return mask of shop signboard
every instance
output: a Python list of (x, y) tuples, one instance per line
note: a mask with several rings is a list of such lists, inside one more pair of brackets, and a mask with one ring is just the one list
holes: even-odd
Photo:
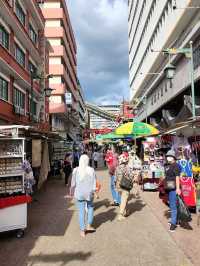
[(66, 93), (65, 94), (65, 102), (67, 105), (71, 105), (72, 103), (72, 94), (68, 92)]

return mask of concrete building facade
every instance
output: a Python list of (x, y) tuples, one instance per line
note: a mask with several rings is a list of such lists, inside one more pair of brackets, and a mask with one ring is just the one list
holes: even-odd
[(48, 112), (48, 101), (45, 97), (44, 92), (45, 87), (48, 86), (47, 80), (34, 80), (32, 85), (31, 78), (31, 73), (36, 73), (44, 77), (47, 73), (48, 67), (48, 48), (47, 43), (44, 37), (44, 31), (45, 23), (44, 18), (36, 0), (1, 0), (0, 3), (0, 124), (17, 124), (28, 125), (33, 123), (42, 129), (47, 130), (49, 129)]
[(200, 70), (200, 9), (197, 8), (200, 4), (199, 0), (154, 0), (150, 1), (146, 0), (129, 0), (129, 60), (130, 92), (132, 101), (137, 102), (138, 111), (137, 114), (139, 120), (144, 120), (146, 117), (159, 120), (163, 118), (169, 118), (173, 111), (177, 114), (180, 109), (184, 104), (187, 98), (189, 110), (191, 106), (190, 88), (191, 84), (190, 65), (190, 59), (181, 54), (172, 55), (170, 61), (176, 68), (174, 79), (168, 81), (165, 75), (164, 70), (169, 62), (169, 57), (163, 54), (163, 49), (172, 48), (183, 48), (190, 47), (190, 41), (193, 41), (194, 51), (194, 71), (196, 91), (196, 101), (198, 101), (199, 95), (197, 88), (199, 86)]
[[(76, 56), (77, 50), (75, 39), (71, 24), (67, 7), (65, 0), (41, 0), (40, 4), (45, 20), (45, 35), (50, 43), (52, 48), (49, 55), (49, 73), (53, 74), (53, 78), (50, 79), (50, 87), (55, 90), (50, 98), (50, 110), (52, 129), (57, 132), (65, 138), (69, 138), (75, 140), (76, 136), (75, 132), (79, 122), (77, 115), (79, 106), (78, 101), (77, 65), (77, 60)], [(71, 94), (71, 103), (66, 102), (66, 95), (68, 95)]]

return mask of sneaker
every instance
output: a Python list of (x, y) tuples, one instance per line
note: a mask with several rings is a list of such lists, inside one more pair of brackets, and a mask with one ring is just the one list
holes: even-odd
[(121, 215), (120, 214), (117, 218), (118, 221), (122, 221), (126, 219), (125, 216)]
[[(180, 227), (181, 226), (180, 222), (177, 222), (176, 225), (176, 227)], [(168, 223), (171, 227), (171, 222), (169, 221), (168, 222)]]
[(116, 202), (114, 202), (110, 205), (113, 206), (120, 206), (120, 204)]
[(171, 224), (170, 227), (169, 231), (172, 232), (174, 232), (175, 231), (177, 226), (173, 224)]
[(91, 233), (96, 232), (96, 229), (90, 225), (88, 225), (86, 231), (86, 232)]

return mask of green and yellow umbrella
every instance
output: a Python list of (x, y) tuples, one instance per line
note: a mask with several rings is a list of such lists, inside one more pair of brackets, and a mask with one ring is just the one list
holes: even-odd
[(132, 135), (132, 136), (137, 138), (138, 137), (148, 136), (155, 135), (159, 134), (159, 130), (158, 130), (154, 127), (152, 125), (141, 122), (130, 122), (123, 124), (120, 126), (115, 130), (115, 134), (120, 135)]
[(104, 140), (109, 139), (113, 140), (111, 139), (122, 139), (125, 137), (122, 135), (118, 135), (113, 132), (110, 133), (102, 135), (102, 139)]

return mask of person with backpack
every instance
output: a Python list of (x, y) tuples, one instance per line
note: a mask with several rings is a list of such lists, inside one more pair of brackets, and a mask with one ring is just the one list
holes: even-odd
[[(92, 226), (93, 222), (94, 210), (93, 199), (94, 201), (94, 196), (96, 189), (96, 177), (95, 170), (89, 166), (89, 158), (88, 156), (84, 154), (85, 155), (81, 155), (79, 162), (79, 166), (74, 169), (73, 171), (71, 185), (71, 190), (70, 195), (74, 194), (74, 198), (76, 199), (79, 213), (79, 217), (80, 233), (81, 237), (85, 237), (87, 231), (88, 232), (95, 232), (95, 230)], [(85, 223), (86, 211), (87, 209), (87, 224)]]
[(123, 154), (119, 156), (119, 164), (116, 169), (116, 187), (119, 192), (121, 195), (121, 200), (119, 212), (118, 216), (118, 220), (120, 221), (124, 220), (128, 213), (127, 208), (128, 199), (130, 194), (130, 192), (133, 187), (133, 183), (134, 177), (132, 169), (130, 168), (128, 164), (129, 160), (128, 156), (124, 154)]

